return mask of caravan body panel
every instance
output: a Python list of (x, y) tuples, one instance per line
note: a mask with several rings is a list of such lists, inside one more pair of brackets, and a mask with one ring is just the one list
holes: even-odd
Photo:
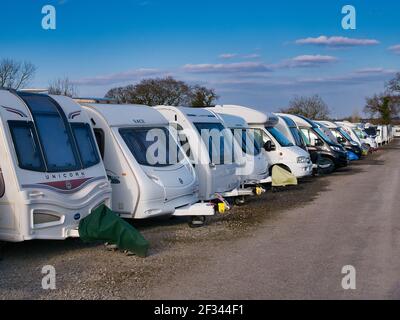
[(4, 90), (0, 90), (0, 165), (5, 187), (0, 198), (0, 239), (11, 241), (21, 241), (33, 239), (63, 239), (73, 236), (78, 236), (79, 221), (88, 215), (93, 209), (102, 204), (110, 205), (111, 190), (87, 118), (83, 113), (80, 106), (68, 97), (40, 95)]

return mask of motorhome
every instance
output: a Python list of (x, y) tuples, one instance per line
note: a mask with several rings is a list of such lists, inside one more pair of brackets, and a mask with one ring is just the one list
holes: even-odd
[(270, 166), (269, 173), (271, 174), (273, 166), (278, 165), (292, 173), (292, 174), (298, 178), (306, 177), (312, 174), (313, 166), (308, 152), (297, 146), (287, 139), (284, 134), (279, 131), (276, 127), (279, 120), (277, 116), (271, 113), (264, 113), (244, 106), (228, 105), (219, 105), (214, 107), (216, 111), (221, 114), (227, 114), (240, 116), (242, 118), (247, 122), (250, 128), (254, 130), (255, 136), (260, 145), (263, 145), (264, 153)]
[(377, 145), (375, 139), (369, 136), (359, 125), (351, 123), (347, 121), (343, 121), (341, 122), (336, 122), (336, 124), (342, 127), (349, 134), (352, 139), (360, 144), (360, 145), (364, 145), (373, 150), (377, 149)]
[[(241, 178), (241, 188), (237, 191), (246, 190), (246, 186), (253, 192), (248, 195), (254, 194), (259, 195), (264, 191), (259, 184), (266, 180), (269, 175), (268, 170), (269, 166), (266, 158), (262, 151), (262, 147), (255, 138), (253, 132), (243, 118), (232, 115), (214, 113), (220, 117), (226, 127), (230, 129), (234, 137), (234, 155), (238, 158), (244, 160), (244, 166), (238, 169), (238, 172)], [(208, 109), (213, 112), (213, 107)]]
[(378, 127), (373, 125), (369, 123), (365, 123), (367, 124), (362, 124), (361, 126), (368, 135), (373, 139), (374, 139), (378, 147), (382, 144), (382, 141), (380, 135), (380, 131), (378, 131)]
[(100, 205), (110, 205), (111, 190), (88, 118), (79, 105), (68, 97), (0, 89), (0, 239), (15, 242), (36, 239), (51, 239), (58, 240), (79, 236), (78, 223)]
[(196, 223), (199, 217), (211, 216), (215, 213), (213, 204), (207, 203), (199, 203), (199, 180), (187, 157), (179, 146), (177, 141), (170, 129), (167, 119), (159, 112), (152, 107), (137, 105), (126, 105), (91, 103), (84, 101), (82, 105), (91, 122), (101, 154), (104, 160), (104, 164), (113, 189), (112, 210), (123, 218), (144, 219), (163, 215), (182, 216), (188, 216), (192, 218), (191, 223)]
[(394, 138), (399, 138), (400, 136), (400, 126), (395, 126), (391, 129), (393, 130), (393, 134)]
[(292, 119), (281, 113), (277, 113), (276, 115), (278, 116), (279, 120), (276, 126), (277, 129), (281, 132), (295, 145), (307, 151), (307, 147), (303, 137), (300, 130)]
[(347, 157), (347, 153), (343, 146), (334, 141), (326, 135), (316, 123), (311, 120), (299, 115), (291, 115), (287, 114), (286, 116), (292, 119), (297, 125), (300, 129), (307, 145), (307, 147), (311, 155), (316, 154), (315, 158), (319, 157), (329, 164), (332, 169), (339, 168), (347, 166), (349, 162)]
[(185, 152), (189, 157), (199, 179), (199, 196), (201, 201), (224, 201), (224, 197), (229, 197), (236, 194), (236, 190), (240, 187), (240, 176), (237, 175), (238, 164), (234, 161), (232, 147), (234, 138), (230, 130), (224, 126), (221, 119), (211, 112), (203, 108), (180, 107), (166, 106), (157, 106), (156, 109), (169, 121), (170, 125), (176, 129), (179, 140)]
[(346, 150), (351, 151), (357, 155), (359, 157), (363, 156), (362, 146), (360, 145), (352, 139), (348, 133), (339, 126), (338, 125), (331, 121), (315, 121), (325, 126), (330, 129), (332, 133), (335, 137), (336, 138), (338, 143), (343, 145), (346, 149)]

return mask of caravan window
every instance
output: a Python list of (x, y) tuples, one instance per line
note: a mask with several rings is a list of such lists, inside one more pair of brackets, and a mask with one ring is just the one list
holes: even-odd
[[(261, 150), (261, 146), (260, 146), (259, 142), (251, 132), (250, 130), (246, 129), (231, 129), (232, 133), (238, 141), (238, 142), (241, 146), (243, 152), (247, 154), (256, 156), (256, 155), (260, 154)], [(249, 141), (250, 145), (247, 144)]]
[(39, 95), (34, 95), (26, 93), (20, 93), (21, 98), (25, 101), (33, 116), (37, 133), (39, 138), (47, 167), (47, 172), (54, 172), (78, 170), (82, 168), (68, 123), (58, 105), (50, 97)]
[(9, 121), (9, 125), (18, 161), (20, 168), (35, 171), (44, 171), (44, 164), (42, 160), (41, 153), (39, 148), (39, 144), (33, 126), (32, 122), (13, 121)]
[[(145, 166), (162, 167), (169, 166), (177, 163), (179, 159), (183, 159), (184, 157), (181, 153), (181, 149), (175, 142), (167, 128), (163, 127), (156, 128), (122, 128), (118, 130), (121, 136), (138, 163)], [(170, 148), (174, 148), (177, 152), (172, 152), (173, 157), (170, 159)], [(164, 141), (160, 140), (158, 139), (163, 139)]]
[[(208, 144), (208, 149), (210, 161), (217, 165), (220, 164), (231, 163), (233, 158), (233, 151), (231, 147), (232, 145), (232, 136), (230, 130), (226, 128), (220, 123), (194, 123), (194, 124), (207, 147)], [(219, 136), (219, 141), (216, 141), (213, 137), (216, 132)], [(226, 145), (225, 142), (230, 142)], [(208, 142), (206, 139), (208, 136)], [(229, 131), (229, 135), (227, 134)]]
[(75, 123), (71, 125), (77, 146), (79, 151), (80, 157), (84, 167), (87, 168), (95, 165), (99, 163), (100, 161), (96, 145), (89, 125), (82, 123)]
[(95, 128), (94, 131), (95, 137), (98, 147), (100, 151), (101, 156), (104, 160), (105, 150), (105, 138), (104, 131), (101, 129)]

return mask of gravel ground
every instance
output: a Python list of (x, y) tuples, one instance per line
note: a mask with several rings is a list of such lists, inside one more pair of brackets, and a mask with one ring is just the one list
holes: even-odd
[[(84, 244), (78, 239), (71, 239), (64, 241), (33, 241), (22, 243), (9, 243), (1, 245), (0, 258), (0, 299), (152, 299), (151, 293), (154, 287), (159, 286), (182, 274), (188, 274), (196, 266), (208, 267), (208, 261), (213, 250), (223, 247), (226, 242), (233, 243), (247, 237), (251, 237), (261, 225), (265, 229), (279, 227), (279, 220), (292, 209), (305, 206), (311, 203), (323, 192), (328, 191), (331, 181), (347, 175), (360, 174), (363, 166), (380, 162), (378, 158), (384, 151), (380, 151), (348, 168), (343, 169), (331, 175), (305, 179), (297, 186), (275, 191), (269, 190), (259, 198), (251, 198), (245, 205), (236, 207), (226, 216), (214, 218), (204, 227), (190, 230), (185, 219), (178, 218), (170, 219), (158, 219), (142, 222), (134, 221), (134, 226), (140, 230), (151, 245), (150, 256), (144, 259), (133, 256), (128, 256), (121, 252), (108, 250), (103, 244)], [(42, 275), (41, 270), (44, 265), (53, 265), (57, 270), (57, 290), (46, 291), (41, 288)]]

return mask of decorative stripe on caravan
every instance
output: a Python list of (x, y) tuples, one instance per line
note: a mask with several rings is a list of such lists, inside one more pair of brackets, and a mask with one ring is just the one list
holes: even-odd
[(57, 181), (55, 182), (42, 183), (22, 185), (23, 188), (35, 188), (48, 189), (59, 192), (64, 193), (68, 193), (75, 192), (81, 189), (86, 185), (92, 182), (100, 180), (102, 180), (106, 177), (99, 177), (95, 178), (88, 178), (72, 180)]
[(69, 120), (70, 119), (73, 119), (81, 114), (81, 111), (76, 111), (71, 113), (68, 115)]
[(19, 110), (3, 106), (2, 107), (9, 112), (16, 114), (23, 118), (28, 118), (28, 116), (26, 114)]

